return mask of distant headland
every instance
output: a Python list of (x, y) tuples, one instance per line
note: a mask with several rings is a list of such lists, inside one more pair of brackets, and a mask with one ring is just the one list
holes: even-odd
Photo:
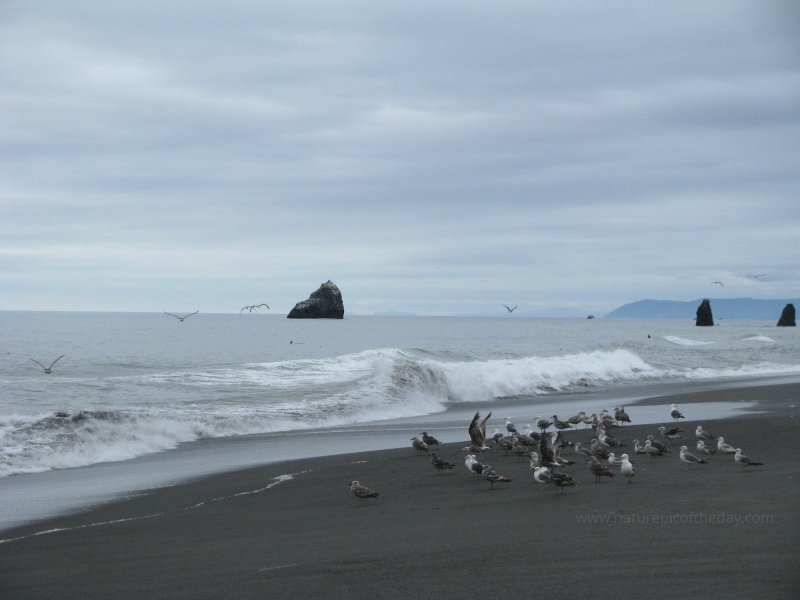
[[(797, 306), (800, 301), (798, 298), (780, 299), (755, 299), (751, 298), (717, 299), (711, 298), (710, 303), (716, 320), (725, 319), (778, 320), (785, 306), (790, 303)], [(612, 311), (604, 316), (614, 318), (672, 318), (695, 319), (697, 309), (703, 298), (686, 301), (658, 300), (648, 299), (625, 304)]]

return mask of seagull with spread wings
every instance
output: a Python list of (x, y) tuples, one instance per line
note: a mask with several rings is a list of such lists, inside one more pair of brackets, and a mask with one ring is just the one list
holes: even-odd
[(200, 311), (198, 310), (192, 313), (182, 316), (176, 315), (165, 311), (165, 314), (172, 316), (176, 318), (181, 322), (182, 322), (187, 318), (196, 314)]
[(56, 362), (61, 359), (65, 355), (61, 355), (52, 362), (49, 367), (46, 367), (41, 363), (37, 360), (30, 358), (29, 359), (38, 364), (43, 369), (45, 374), (50, 374), (52, 371), (52, 369)]

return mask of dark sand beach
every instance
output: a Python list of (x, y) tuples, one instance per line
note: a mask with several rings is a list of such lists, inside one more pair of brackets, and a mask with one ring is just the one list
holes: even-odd
[[(690, 451), (695, 447), (691, 402), (743, 400), (757, 402), (756, 409), (739, 417), (701, 423), (765, 465), (744, 469), (729, 455), (707, 456), (708, 463), (687, 471), (678, 458), (679, 443), (672, 442), (673, 454), (657, 458), (633, 454), (631, 440), (658, 433), (655, 425), (636, 426), (636, 405), (626, 407), (635, 424), (612, 431), (635, 461), (637, 473), (630, 486), (620, 476), (598, 483), (580, 460), (568, 470), (580, 484), (563, 492), (534, 483), (527, 462), (501, 453), (486, 453), (480, 458), (514, 481), (490, 488), (486, 481), (472, 477), (463, 466), (464, 444), (446, 444), (438, 452), (457, 464), (455, 469), (438, 475), (426, 456), (418, 456), (409, 448), (276, 463), (145, 492), (122, 501), (0, 533), (0, 588), (3, 598), (269, 598), (470, 598), (488, 594), (575, 598), (632, 597), (797, 598), (800, 591), (800, 490), (796, 446), (799, 432), (795, 411), (800, 399), (800, 384), (741, 387), (645, 400), (650, 403), (680, 403), (687, 418), (679, 423)], [(354, 478), (382, 494), (361, 504), (348, 491)], [(589, 442), (593, 432), (582, 428), (567, 435), (571, 441)], [(488, 425), (500, 426), (503, 419), (495, 415)]]

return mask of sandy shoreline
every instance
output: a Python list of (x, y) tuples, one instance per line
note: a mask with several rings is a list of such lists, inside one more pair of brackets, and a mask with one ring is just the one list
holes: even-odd
[[(688, 594), (700, 589), (712, 590), (716, 598), (768, 597), (793, 599), (800, 589), (800, 530), (798, 473), (792, 450), (799, 429), (792, 415), (800, 399), (800, 383), (690, 392), (666, 401), (685, 405), (684, 437), (694, 445), (691, 402), (757, 401), (759, 411), (737, 418), (702, 422), (706, 428), (741, 446), (766, 466), (744, 470), (728, 456), (711, 456), (708, 464), (686, 472), (675, 454), (660, 458), (636, 457), (637, 475), (630, 486), (618, 477), (596, 485), (586, 466), (578, 462), (568, 470), (580, 484), (562, 494), (532, 482), (527, 463), (501, 454), (484, 455), (485, 460), (515, 481), (490, 492), (486, 481), (473, 479), (463, 467), (462, 443), (446, 444), (439, 452), (458, 464), (455, 470), (437, 475), (426, 457), (416, 456), (411, 448), (274, 463), (155, 490), (84, 512), (4, 531), (0, 548), (0, 588), (5, 598), (254, 598), (274, 595), (365, 598), (387, 597), (462, 598), (480, 593), (569, 595), (579, 597)], [(353, 478), (381, 492), (381, 497), (360, 507), (347, 488)], [(631, 449), (631, 440), (658, 431), (652, 424), (613, 431)], [(570, 432), (573, 441), (589, 441), (590, 430)], [(501, 426), (502, 418), (495, 416), (489, 426)], [(635, 405), (628, 410), (636, 421)]]

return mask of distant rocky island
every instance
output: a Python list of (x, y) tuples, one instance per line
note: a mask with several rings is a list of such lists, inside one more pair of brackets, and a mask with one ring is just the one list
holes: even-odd
[(344, 315), (344, 308), (342, 295), (338, 287), (332, 281), (328, 280), (319, 287), (316, 291), (312, 292), (308, 299), (298, 302), (286, 317), (293, 319), (343, 319)]
[[(755, 299), (751, 298), (717, 299), (711, 298), (709, 302), (716, 320), (725, 319), (745, 319), (778, 321), (788, 303), (796, 305), (800, 300), (796, 298), (784, 299)], [(660, 300), (647, 299), (626, 304), (612, 311), (604, 316), (614, 318), (670, 318), (695, 319), (698, 307), (704, 299), (699, 298), (694, 300), (684, 301)]]

